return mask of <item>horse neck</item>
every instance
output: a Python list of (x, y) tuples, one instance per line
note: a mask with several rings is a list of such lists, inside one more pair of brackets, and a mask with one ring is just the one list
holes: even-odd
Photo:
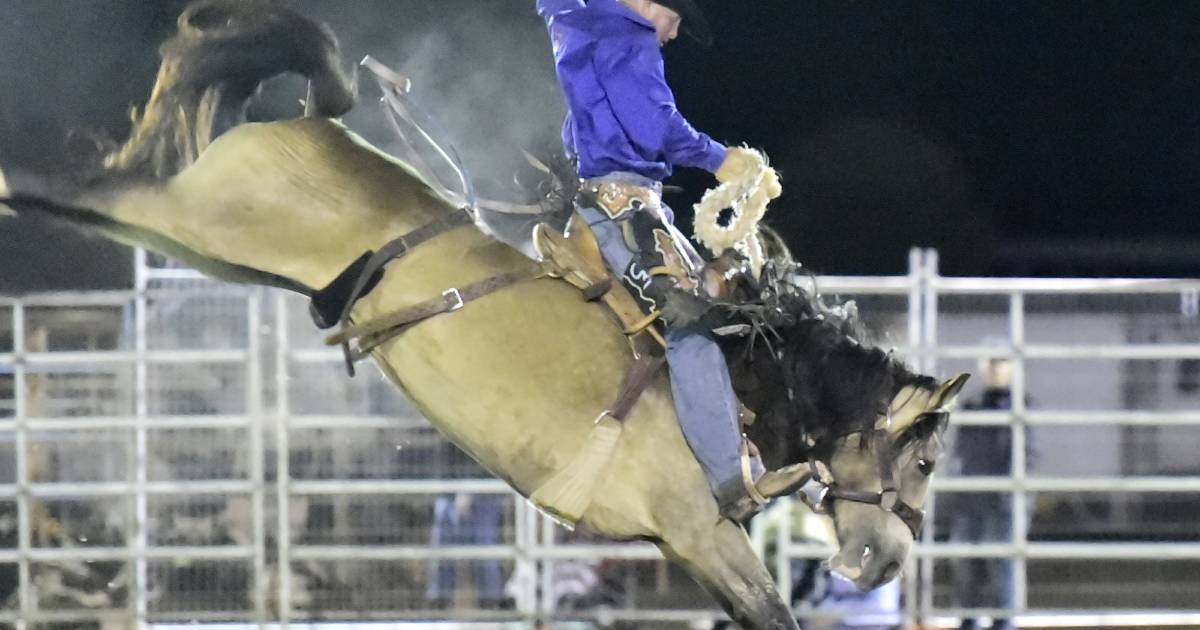
[(783, 372), (787, 363), (776, 355), (759, 340), (752, 352), (742, 345), (726, 348), (731, 359), (730, 364), (731, 374), (741, 402), (757, 414), (755, 422), (746, 428), (747, 437), (758, 447), (765, 465), (771, 469), (803, 461), (806, 455), (802, 437), (805, 418), (798, 418), (787, 392), (787, 380)]
[[(767, 465), (773, 467), (805, 461), (809, 455), (808, 439), (846, 433), (863, 427), (851, 426), (855, 422), (875, 418), (874, 404), (884, 402), (885, 390), (898, 378), (897, 365), (879, 350), (861, 345), (855, 340), (841, 333), (836, 325), (812, 320), (782, 331), (787, 341), (774, 347), (775, 355), (763, 344), (758, 344), (752, 361), (743, 363), (739, 369), (755, 369), (759, 371), (758, 381), (763, 384), (756, 401), (760, 418), (748, 429), (748, 435), (759, 448)], [(863, 408), (854, 409), (860, 401)]]

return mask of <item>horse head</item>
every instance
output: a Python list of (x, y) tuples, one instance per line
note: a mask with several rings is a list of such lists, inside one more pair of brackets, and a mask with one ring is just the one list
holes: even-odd
[(769, 264), (766, 276), (779, 277), (755, 287), (756, 305), (734, 307), (751, 321), (744, 335), (724, 342), (737, 392), (744, 403), (759, 415), (747, 433), (759, 447), (768, 469), (808, 462), (815, 480), (823, 487), (819, 499), (804, 502), (833, 518), (840, 549), (829, 561), (833, 569), (866, 591), (895, 578), (922, 526), (924, 505), (931, 478), (943, 450), (941, 438), (947, 426), (950, 406), (968, 378), (965, 374), (943, 382), (915, 373), (890, 352), (862, 343), (865, 338), (853, 307), (830, 308), (801, 287), (794, 264), (784, 265)]
[(830, 560), (831, 568), (854, 582), (864, 591), (874, 588), (896, 577), (921, 529), (924, 518), (923, 508), (931, 479), (943, 450), (941, 440), (948, 421), (947, 407), (968, 378), (964, 374), (942, 383), (904, 385), (889, 402), (886, 414), (878, 414), (874, 427), (840, 436), (819, 448), (811, 457), (820, 462), (821, 482), (826, 489), (820, 505), (834, 518), (840, 551)]

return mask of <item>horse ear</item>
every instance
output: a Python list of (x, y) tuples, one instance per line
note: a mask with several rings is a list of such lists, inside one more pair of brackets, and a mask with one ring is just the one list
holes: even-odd
[(943, 408), (951, 404), (961, 391), (971, 376), (967, 373), (962, 373), (950, 379), (941, 384), (930, 398), (930, 409), (933, 410)]
[(888, 413), (879, 417), (876, 425), (876, 429), (887, 429), (894, 433), (904, 431), (916, 421), (922, 413), (928, 411), (935, 392), (913, 385), (909, 385), (900, 390), (889, 404)]

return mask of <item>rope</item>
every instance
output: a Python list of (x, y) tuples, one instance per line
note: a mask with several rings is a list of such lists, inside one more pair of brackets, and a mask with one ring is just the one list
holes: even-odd
[[(755, 167), (747, 170), (738, 177), (707, 191), (699, 203), (694, 206), (695, 212), (694, 234), (697, 240), (717, 256), (730, 249), (734, 249), (748, 258), (755, 277), (761, 272), (765, 257), (762, 244), (758, 236), (758, 226), (764, 216), (770, 201), (778, 195), (778, 176), (760, 152), (752, 151), (756, 159)], [(727, 225), (720, 225), (720, 213), (727, 208), (732, 211), (732, 216)]]

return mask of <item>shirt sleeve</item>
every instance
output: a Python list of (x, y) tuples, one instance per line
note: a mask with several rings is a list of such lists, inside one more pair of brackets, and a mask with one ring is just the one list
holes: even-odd
[(696, 130), (678, 111), (673, 93), (667, 84), (661, 52), (652, 37), (647, 37), (644, 42), (639, 38), (612, 38), (601, 41), (596, 50), (595, 69), (615, 116), (630, 140), (642, 150), (659, 155), (672, 165), (701, 168), (715, 173), (724, 161), (726, 148), (707, 135)]
[(562, 138), (564, 150), (567, 158), (573, 160), (578, 158), (574, 133), (573, 118), (568, 110), (562, 128)]
[(538, 15), (549, 24), (552, 18), (563, 13), (583, 8), (585, 5), (583, 0), (536, 0), (536, 7)]

